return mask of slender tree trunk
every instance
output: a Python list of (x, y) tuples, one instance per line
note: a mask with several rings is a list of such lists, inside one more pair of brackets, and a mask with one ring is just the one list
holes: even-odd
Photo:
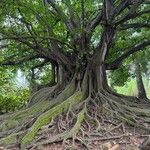
[(138, 92), (138, 98), (142, 98), (143, 100), (143, 98), (147, 99), (146, 93), (143, 82), (142, 78), (141, 69), (140, 63), (137, 61), (135, 62), (135, 66), (136, 80)]
[(51, 66), (51, 83), (50, 81), (51, 85), (54, 85), (56, 81), (55, 77), (56, 79), (55, 72), (55, 65), (53, 63)]

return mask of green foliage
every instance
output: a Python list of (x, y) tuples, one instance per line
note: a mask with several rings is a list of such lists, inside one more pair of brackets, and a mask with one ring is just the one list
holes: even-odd
[[(52, 80), (52, 70), (51, 72), (52, 69), (50, 64), (48, 64), (46, 65), (35, 69), (35, 74), (34, 81), (39, 84), (44, 85), (48, 83)], [(30, 78), (28, 78), (31, 83), (32, 81), (32, 79), (30, 77), (32, 76), (27, 76)]]
[(3, 86), (0, 91), (1, 91), (0, 96), (0, 104), (1, 112), (8, 112), (13, 111), (22, 107), (26, 105), (29, 94), (29, 89), (27, 88), (21, 88), (23, 89), (16, 88), (11, 85), (12, 86), (7, 86), (6, 88), (6, 84), (4, 88)]
[(18, 88), (15, 84), (15, 72), (14, 74), (13, 69), (0, 68), (0, 113), (3, 113), (13, 111), (22, 107), (25, 106), (26, 103), (29, 95), (29, 89), (27, 88)]
[[(135, 78), (132, 78), (126, 82), (125, 85), (121, 86), (122, 87), (116, 86), (114, 88), (117, 92), (125, 95), (136, 96), (137, 96), (138, 93), (136, 83)], [(150, 91), (149, 93), (150, 88), (149, 84), (147, 83), (149, 83), (147, 79), (145, 78), (143, 78), (145, 88), (148, 98), (150, 98)]]
[(110, 78), (110, 84), (112, 87), (117, 86), (123, 86), (126, 82), (128, 79), (130, 75), (129, 73), (129, 69), (127, 67), (123, 66), (119, 68), (119, 69), (111, 71), (109, 76)]

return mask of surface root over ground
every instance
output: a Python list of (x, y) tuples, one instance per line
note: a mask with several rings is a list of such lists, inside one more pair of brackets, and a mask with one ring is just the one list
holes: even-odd
[[(150, 104), (141, 103), (137, 103), (133, 101), (126, 97), (121, 96), (119, 97), (116, 95), (107, 91), (102, 91), (95, 94), (93, 93), (88, 96), (84, 95), (86, 94), (80, 90), (75, 91), (74, 87), (71, 85), (63, 91), (63, 92), (51, 101), (45, 100), (40, 100), (27, 109), (17, 112), (13, 114), (4, 115), (0, 117), (1, 124), (0, 127), (0, 144), (5, 147), (10, 148), (10, 149), (14, 147), (24, 149), (45, 149), (42, 147), (56, 143), (61, 143), (62, 149), (72, 149), (70, 148), (79, 149), (91, 149), (91, 143), (94, 141), (101, 141), (125, 138), (129, 137), (125, 130), (125, 125), (130, 125), (134, 127), (142, 129), (146, 133), (148, 134), (150, 130), (150, 110), (146, 107)], [(120, 129), (124, 134), (112, 135), (113, 130)]]

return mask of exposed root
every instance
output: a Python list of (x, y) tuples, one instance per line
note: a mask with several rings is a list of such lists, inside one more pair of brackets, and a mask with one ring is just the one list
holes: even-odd
[(47, 99), (49, 96), (50, 98), (50, 94), (53, 93), (54, 89), (55, 91), (56, 86), (52, 86), (54, 87), (49, 87), (43, 88), (36, 92), (30, 97), (28, 106), (30, 107), (39, 102), (42, 100), (42, 101)]
[(148, 136), (143, 142), (140, 146), (140, 149), (143, 150), (149, 150), (150, 148), (150, 136)]
[[(133, 107), (130, 102), (128, 103), (129, 99), (128, 101), (126, 101), (123, 99), (118, 98), (113, 95), (111, 96), (113, 97), (108, 97), (108, 93), (104, 92), (106, 93), (100, 93), (100, 97), (107, 102), (104, 108), (107, 112), (111, 113), (111, 115), (117, 118), (123, 122), (127, 123), (134, 126), (139, 127), (146, 130), (150, 131), (150, 126), (144, 126), (144, 123), (146, 123), (150, 122), (150, 120), (145, 119), (148, 117), (150, 117), (150, 110), (146, 108), (141, 108), (140, 106), (142, 105), (136, 105), (136, 108), (134, 104)], [(126, 102), (121, 102), (124, 100)]]
[(40, 128), (44, 125), (48, 124), (52, 118), (54, 118), (60, 114), (64, 111), (66, 111), (70, 104), (73, 106), (80, 102), (82, 99), (83, 101), (84, 94), (80, 91), (77, 92), (65, 101), (58, 105), (57, 105), (51, 109), (44, 113), (39, 117), (38, 118), (29, 131), (23, 138), (21, 141), (21, 145), (24, 145), (22, 146), (29, 144), (34, 138)]
[[(50, 139), (40, 143), (35, 143), (37, 144), (33, 146), (34, 150), (37, 146), (38, 147), (42, 145), (50, 144), (51, 143), (63, 141), (63, 145), (65, 146), (65, 141), (68, 139), (73, 138), (73, 142), (75, 140), (77, 140), (81, 142), (83, 144), (87, 146), (80, 138), (76, 137), (77, 134), (80, 129), (81, 125), (85, 118), (85, 109), (84, 109), (80, 111), (77, 117), (77, 120), (75, 124), (70, 131), (67, 131), (57, 135)], [(73, 143), (73, 145), (75, 145), (74, 142)]]
[[(29, 126), (30, 128), (35, 121), (37, 117), (38, 118), (40, 114), (42, 114), (46, 111), (58, 104), (60, 103), (69, 97), (74, 93), (75, 88), (74, 83), (70, 83), (62, 93), (57, 96), (57, 98), (52, 100), (53, 101), (47, 101), (49, 100), (42, 99), (37, 103), (30, 107), (12, 114), (4, 115), (0, 116), (0, 123), (1, 121), (0, 128), (0, 145), (4, 143), (3, 141), (5, 137), (7, 140), (7, 135), (11, 135), (9, 134), (13, 135), (16, 134), (21, 131), (25, 131), (28, 130)], [(10, 141), (8, 144), (11, 144), (12, 139)], [(8, 136), (8, 140), (10, 137)], [(5, 144), (7, 145), (7, 143), (3, 144), (5, 145)]]
[[(108, 91), (103, 91), (96, 94), (91, 94), (86, 100), (85, 97), (84, 92), (80, 91), (74, 92), (74, 86), (69, 86), (65, 90), (52, 101), (40, 101), (36, 104), (27, 109), (20, 111), (15, 114), (12, 114), (8, 117), (4, 116), (5, 120), (0, 126), (1, 133), (0, 136), (5, 138), (0, 139), (0, 144), (7, 145), (18, 145), (22, 147), (23, 150), (24, 148), (31, 149), (35, 149), (44, 145), (53, 143), (62, 142), (63, 148), (64, 149), (68, 147), (68, 139), (74, 149), (78, 144), (86, 149), (90, 149), (88, 144), (93, 141), (102, 141), (121, 138), (122, 137), (126, 137), (124, 125), (126, 123), (150, 131), (150, 127), (148, 123), (150, 123), (150, 110), (145, 107), (141, 108), (141, 104), (139, 105), (117, 96), (109, 93)], [(119, 128), (123, 129), (123, 134), (115, 136), (109, 133)], [(106, 122), (111, 124), (110, 128), (106, 128), (102, 125)], [(108, 120), (103, 116), (108, 116), (113, 120)], [(116, 118), (121, 121), (114, 122)], [(44, 132), (43, 130), (43, 126), (47, 128)], [(51, 133), (51, 137), (47, 136)], [(106, 137), (102, 137), (106, 135), (110, 135)], [(35, 138), (37, 134), (39, 137)], [(13, 127), (17, 127), (14, 130)], [(95, 138), (95, 136), (98, 137), (100, 138)], [(74, 123), (75, 119), (77, 121)], [(7, 135), (10, 134), (10, 136)]]
[[(83, 101), (77, 105), (79, 107), (74, 107), (74, 110), (71, 104), (67, 106), (68, 110), (65, 115), (63, 114), (59, 116), (58, 121), (59, 119), (58, 128), (58, 132), (62, 132), (47, 140), (40, 142), (36, 142), (33, 147), (33, 144), (31, 149), (35, 149), (36, 147), (40, 147), (41, 145), (45, 145), (50, 144), (56, 142), (62, 142), (63, 148), (64, 149), (66, 148), (68, 144), (66, 144), (67, 140), (68, 139), (72, 139), (72, 145), (74, 149), (77, 141), (78, 142), (87, 149), (89, 149), (89, 142), (96, 141), (103, 141), (108, 140), (119, 139), (123, 137), (128, 137), (129, 135), (124, 134), (115, 136), (103, 137), (102, 136), (101, 132), (104, 133), (103, 136), (108, 134), (112, 132), (112, 131), (122, 127), (124, 123), (128, 123), (135, 126), (141, 127), (144, 129), (146, 128), (141, 124), (140, 120), (143, 116), (147, 116), (148, 117), (150, 115), (149, 110), (143, 109), (139, 109), (135, 107), (124, 105), (120, 102), (115, 99), (110, 99), (106, 96), (108, 95), (100, 94), (102, 95), (96, 96), (97, 100), (90, 97)], [(105, 114), (105, 111), (110, 114), (114, 118), (118, 117), (117, 118), (122, 121), (121, 123), (117, 124), (112, 123), (114, 127), (113, 127), (108, 130), (104, 129), (101, 125), (101, 120), (103, 124), (103, 118), (99, 116), (101, 112), (102, 113)], [(77, 120), (73, 128), (71, 123), (72, 123), (75, 117), (77, 117)], [(77, 116), (75, 115), (74, 111), (78, 112), (79, 111), (80, 111)], [(100, 138), (91, 138), (91, 136), (97, 136)], [(84, 128), (89, 128), (87, 133)], [(81, 134), (76, 135), (79, 131), (80, 129), (81, 133)], [(89, 132), (91, 132), (92, 130), (92, 134), (88, 133)], [(104, 110), (102, 111), (101, 106)], [(123, 128), (123, 133), (125, 132)], [(68, 128), (71, 127), (71, 129)], [(63, 117), (66, 116), (65, 118)], [(73, 118), (72, 120), (70, 119)]]

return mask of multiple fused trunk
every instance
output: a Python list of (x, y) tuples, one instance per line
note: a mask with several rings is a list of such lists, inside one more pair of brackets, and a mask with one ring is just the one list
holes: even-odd
[[(94, 53), (92, 54), (88, 53), (87, 49), (88, 50), (90, 51), (90, 38), (88, 34), (83, 35), (85, 36), (77, 37), (79, 38), (81, 42), (75, 40), (73, 41), (76, 48), (77, 48), (78, 54), (72, 57), (67, 57), (67, 54), (66, 56), (73, 65), (71, 66), (71, 64), (66, 64), (62, 62), (58, 62), (57, 69), (57, 83), (58, 83), (65, 86), (73, 79), (77, 80), (76, 81), (76, 86), (79, 90), (81, 88), (82, 90), (87, 92), (90, 95), (93, 91), (97, 92), (108, 88), (107, 82), (105, 61), (107, 54), (108, 54), (112, 44), (113, 43), (116, 32), (116, 30), (110, 26), (104, 26), (102, 36), (99, 44), (95, 49)], [(82, 40), (83, 41), (85, 42), (83, 44)], [(71, 71), (70, 68), (71, 67)]]
[(59, 73), (57, 77), (58, 79), (57, 81), (59, 85), (60, 85), (64, 88), (65, 87), (73, 80), (75, 80), (75, 85), (77, 90), (81, 90), (87, 93), (87, 95), (91, 95), (92, 92), (97, 92), (104, 89), (107, 89), (107, 81), (106, 72), (104, 64), (98, 65), (92, 65), (89, 63), (88, 65), (84, 66), (81, 65), (79, 68), (74, 70), (72, 74), (68, 74), (68, 72), (61, 66), (59, 66)]

